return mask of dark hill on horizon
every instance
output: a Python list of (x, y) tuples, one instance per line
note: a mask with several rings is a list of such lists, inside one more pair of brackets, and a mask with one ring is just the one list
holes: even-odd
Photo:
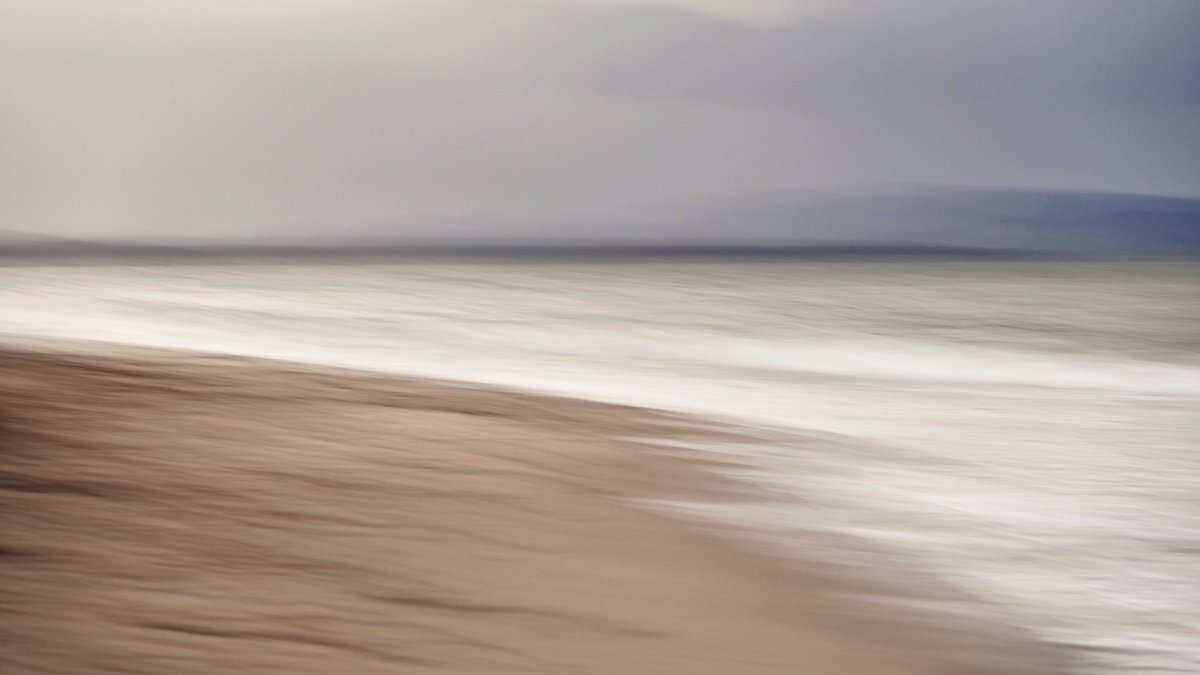
[[(249, 242), (206, 240), (197, 238), (92, 240), (0, 231), (0, 256), (8, 259), (149, 257), (181, 260), (228, 256), (312, 256), (425, 255), (601, 257), (686, 256), (758, 256), (820, 258), (889, 257), (906, 258), (1087, 257), (1190, 257), (1200, 255), (1200, 199), (1094, 192), (941, 188), (896, 190), (865, 195), (829, 195), (799, 192), (784, 192), (732, 198), (613, 219), (611, 228), (604, 222), (573, 224), (541, 222), (499, 228), (479, 226), (477, 237), (401, 237), (384, 234)], [(607, 237), (587, 233), (611, 231)]]

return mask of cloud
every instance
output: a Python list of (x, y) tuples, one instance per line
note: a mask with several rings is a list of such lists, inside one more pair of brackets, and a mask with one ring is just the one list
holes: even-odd
[(571, 1), (604, 6), (642, 8), (662, 8), (700, 14), (724, 20), (757, 25), (778, 25), (790, 23), (800, 18), (835, 11), (840, 4), (829, 0), (739, 0), (732, 2), (728, 0), (571, 0)]
[(551, 60), (565, 81), (606, 85), (640, 94), (804, 107), (829, 107), (877, 101), (931, 100), (942, 103), (979, 101), (989, 105), (1016, 97), (1057, 98), (1080, 105), (1161, 105), (1194, 106), (1200, 102), (1200, 51), (1193, 37), (1200, 24), (1200, 3), (1172, 0), (1157, 2), (1149, 11), (1144, 3), (1092, 0), (1022, 1), (964, 3), (914, 0), (901, 6), (888, 2), (854, 15), (843, 14), (776, 26), (740, 26), (661, 15), (647, 16), (632, 24), (621, 15), (610, 15), (585, 24), (564, 22), (563, 30), (574, 31), (558, 42), (573, 52), (572, 57)]
[(0, 216), (13, 227), (63, 233), (273, 236), (350, 231), (406, 236), (434, 234), (448, 227), (498, 237), (514, 222), (583, 222), (601, 213), (778, 188), (832, 188), (896, 181), (1196, 194), (1200, 167), (1200, 84), (1200, 4), (1186, 0), (1014, 0), (967, 3), (945, 0), (822, 2), (724, 2), (697, 0), (408, 0), (298, 0), (285, 6), (267, 0), (75, 3), (11, 0), (0, 5), (0, 111)]

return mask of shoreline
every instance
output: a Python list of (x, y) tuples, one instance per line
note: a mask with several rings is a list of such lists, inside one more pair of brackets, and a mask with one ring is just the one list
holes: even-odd
[(18, 672), (354, 672), (554, 673), (558, 672), (954, 674), (1054, 673), (1040, 648), (1017, 635), (961, 630), (895, 611), (885, 616), (864, 596), (883, 588), (818, 564), (768, 555), (709, 523), (690, 523), (633, 505), (638, 500), (677, 496), (698, 501), (744, 498), (745, 487), (705, 469), (705, 460), (630, 439), (734, 439), (741, 430), (669, 413), (512, 390), (294, 363), (139, 348), (0, 347), (0, 436), (10, 461), (0, 468), (0, 586), (15, 591), (8, 610), (0, 610), (0, 645)]

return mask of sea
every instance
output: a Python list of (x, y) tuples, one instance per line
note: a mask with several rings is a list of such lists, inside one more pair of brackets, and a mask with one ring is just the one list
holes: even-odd
[(1200, 263), (1108, 261), (856, 261), (684, 259), (680, 260), (411, 259), (235, 261), (179, 264), (11, 265), (0, 267), (0, 335), (92, 341), (256, 356), (499, 385), (682, 412), (792, 433), (797, 441), (698, 443), (689, 450), (717, 455), (761, 497), (746, 503), (674, 503), (672, 507), (731, 524), (795, 556), (822, 556), (872, 570), (918, 573), (959, 594), (955, 611), (1020, 628), (1069, 655), (1074, 672), (1089, 674), (1200, 673)]

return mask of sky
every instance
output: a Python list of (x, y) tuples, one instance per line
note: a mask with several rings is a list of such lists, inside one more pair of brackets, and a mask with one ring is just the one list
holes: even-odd
[(0, 18), (0, 229), (59, 236), (257, 239), (556, 236), (621, 237), (637, 226), (635, 214), (788, 191), (854, 193), (882, 185), (948, 185), (1200, 196), (1200, 4), (1190, 0), (288, 0), (2, 0)]

